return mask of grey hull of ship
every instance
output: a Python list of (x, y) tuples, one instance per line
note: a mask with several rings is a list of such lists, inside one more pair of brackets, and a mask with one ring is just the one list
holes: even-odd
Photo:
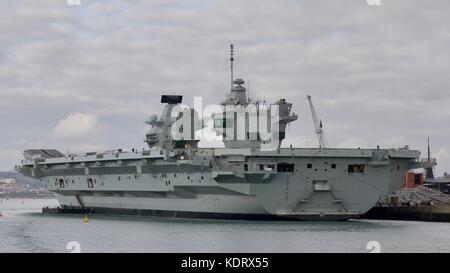
[[(289, 157), (283, 156), (290, 151), (286, 149), (277, 157), (264, 157), (264, 154), (249, 156), (245, 162), (251, 166), (249, 171), (239, 171), (244, 163), (241, 159), (215, 151), (217, 166), (204, 166), (201, 161), (181, 161), (169, 163), (158, 159), (145, 165), (136, 160), (136, 165), (119, 166), (115, 165), (77, 168), (75, 164), (57, 168), (40, 169), (41, 177), (50, 191), (54, 192), (61, 205), (90, 208), (100, 212), (117, 213), (131, 213), (153, 215), (165, 214), (170, 216), (216, 218), (261, 218), (256, 216), (269, 216), (305, 220), (339, 220), (355, 218), (369, 210), (383, 194), (389, 193), (401, 186), (405, 172), (412, 167), (411, 162), (417, 154), (408, 155), (408, 150), (406, 155), (391, 158), (387, 161), (375, 161), (372, 150), (331, 149), (325, 152), (315, 149), (309, 149), (308, 153), (314, 152), (315, 156), (299, 156), (294, 153)], [(275, 170), (262, 170), (252, 167), (252, 164), (288, 162), (294, 164), (296, 168), (291, 172), (279, 172)], [(364, 173), (348, 173), (348, 164), (365, 164)], [(222, 166), (220, 160), (234, 166)], [(91, 178), (91, 185), (85, 182)], [(362, 153), (372, 155), (362, 157)]]

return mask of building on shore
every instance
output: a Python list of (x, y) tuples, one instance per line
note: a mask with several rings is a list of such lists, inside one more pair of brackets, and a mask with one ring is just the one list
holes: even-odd
[(11, 184), (15, 184), (15, 179), (9, 178), (0, 178), (0, 184), (7, 184), (7, 185)]

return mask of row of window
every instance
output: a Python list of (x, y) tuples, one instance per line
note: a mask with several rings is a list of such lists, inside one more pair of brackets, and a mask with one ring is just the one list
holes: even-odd
[[(276, 167), (277, 168), (277, 172), (294, 172), (295, 170), (295, 164), (285, 163), (278, 163)], [(349, 164), (348, 167), (347, 171), (350, 173), (364, 173), (365, 165), (363, 164)], [(270, 171), (274, 170), (275, 166), (275, 165), (271, 164), (267, 165), (261, 164), (259, 166), (259, 170), (262, 171)], [(314, 168), (312, 163), (308, 163), (306, 167), (308, 168), (306, 169), (310, 169)], [(331, 169), (336, 169), (337, 165), (333, 163), (333, 164), (330, 165)], [(248, 171), (248, 164), (244, 164), (244, 171)], [(315, 169), (316, 171), (319, 169)], [(327, 169), (324, 170), (327, 171)]]
[[(161, 178), (168, 178), (167, 173), (162, 173), (160, 174)], [(176, 178), (177, 176), (177, 174), (175, 173), (173, 173), (173, 177)], [(154, 178), (157, 178), (157, 175), (153, 175)], [(187, 179), (190, 179), (190, 176), (187, 176)], [(202, 175), (201, 177), (202, 181), (204, 178)]]
[[(97, 183), (96, 179), (91, 178), (87, 178), (87, 182), (88, 188), (94, 188), (94, 184), (98, 184)], [(65, 188), (65, 186), (69, 182), (63, 179), (60, 179), (55, 182), (55, 186), (58, 185), (58, 181), (59, 183), (59, 187), (61, 188)], [(166, 186), (171, 184), (170, 180), (165, 180)], [(161, 174), (161, 177), (166, 177), (167, 179), (167, 174)], [(204, 180), (204, 176), (201, 176), (199, 182), (202, 180)], [(118, 180), (121, 181), (121, 177), (119, 176), (118, 175)], [(186, 179), (191, 180), (191, 177), (189, 176), (186, 177), (188, 178)], [(137, 179), (137, 175), (133, 175), (135, 176), (135, 179)], [(72, 180), (73, 185), (74, 184), (74, 180)], [(176, 174), (174, 174), (174, 177), (176, 177)], [(104, 185), (103, 182), (100, 184)], [(129, 176), (128, 178), (130, 178)]]
[[(314, 166), (310, 163), (308, 163), (307, 166), (308, 169), (310, 169)], [(337, 165), (333, 163), (332, 165), (331, 163), (331, 169), (336, 169), (336, 167)]]
[[(295, 164), (285, 163), (277, 163), (277, 172), (295, 172)], [(349, 164), (347, 171), (349, 173), (364, 173), (365, 168), (365, 164)], [(275, 165), (271, 164), (265, 165), (260, 163), (259, 168), (260, 171), (271, 171), (275, 169)], [(88, 188), (93, 188), (96, 183), (96, 179), (87, 178), (87, 182)], [(59, 184), (60, 188), (65, 188), (65, 179), (59, 179)], [(244, 171), (248, 171), (248, 164), (244, 164)], [(312, 168), (312, 164), (308, 163), (306, 168), (311, 169)], [(331, 169), (336, 169), (336, 164), (331, 164)], [(161, 177), (167, 177), (167, 174), (161, 174)], [(170, 184), (170, 181), (166, 180), (166, 185)], [(201, 180), (205, 179), (201, 175)], [(120, 181), (120, 176), (118, 176), (118, 180)], [(188, 176), (187, 179), (190, 180), (190, 176)], [(176, 175), (174, 172), (174, 178)], [(73, 179), (71, 183), (74, 183)], [(134, 176), (137, 178), (137, 175)], [(398, 168), (399, 170), (399, 165)]]
[[(65, 188), (66, 185), (68, 185), (69, 181), (64, 179), (56, 179), (55, 186), (59, 185), (60, 188)], [(88, 178), (87, 179), (87, 184), (89, 188), (94, 188), (94, 184), (98, 184), (97, 183), (96, 179)], [(71, 180), (72, 184), (76, 183), (74, 181), (74, 180)], [(103, 181), (101, 184), (104, 185)]]

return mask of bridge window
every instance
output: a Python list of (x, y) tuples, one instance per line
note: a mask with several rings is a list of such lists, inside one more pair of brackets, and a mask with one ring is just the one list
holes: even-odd
[(348, 166), (348, 172), (351, 173), (364, 173), (365, 165), (363, 164), (351, 164), (349, 165)]
[(333, 169), (336, 169), (336, 164), (331, 164), (331, 168)]
[(277, 164), (277, 172), (294, 172), (295, 166), (295, 164), (285, 163), (286, 162), (282, 162)]
[(227, 128), (226, 125), (226, 119), (222, 118), (217, 118), (215, 119), (214, 120), (214, 128), (216, 129), (220, 129)]
[(248, 164), (244, 164), (244, 171), (248, 171)]
[(310, 163), (308, 163), (307, 166), (308, 169), (311, 169), (312, 168), (312, 164)]

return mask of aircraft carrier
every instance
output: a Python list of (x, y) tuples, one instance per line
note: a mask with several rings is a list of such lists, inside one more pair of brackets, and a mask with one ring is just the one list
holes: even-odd
[[(181, 108), (182, 96), (163, 95), (160, 102), (166, 105), (160, 117), (153, 115), (145, 122), (152, 127), (144, 137), (149, 148), (144, 150), (96, 152), (81, 154), (64, 154), (56, 150), (42, 149), (29, 149), (24, 151), (25, 159), (16, 167), (18, 171), (28, 176), (40, 179), (48, 190), (54, 193), (63, 211), (68, 208), (99, 213), (133, 214), (159, 216), (238, 219), (344, 220), (358, 217), (373, 207), (379, 198), (400, 188), (409, 169), (426, 167), (429, 162), (419, 160), (420, 152), (407, 147), (396, 149), (361, 149), (329, 148), (323, 145), (317, 148), (282, 148), (281, 143), (286, 135), (286, 126), (298, 118), (292, 111), (292, 105), (283, 98), (263, 108), (262, 102), (250, 100), (242, 79), (233, 79), (233, 71), (231, 77), (231, 89), (220, 105), (222, 110), (209, 117), (214, 126), (215, 133), (223, 138), (224, 148), (199, 148), (196, 132), (204, 127), (204, 122), (198, 122), (198, 113), (192, 109)], [(269, 137), (263, 137), (260, 133), (262, 127), (269, 127)], [(320, 143), (324, 143), (320, 133), (321, 121), (317, 129)], [(231, 71), (233, 67), (233, 47), (231, 53)], [(260, 119), (265, 111), (267, 120)], [(244, 122), (238, 122), (240, 116), (244, 117)]]

